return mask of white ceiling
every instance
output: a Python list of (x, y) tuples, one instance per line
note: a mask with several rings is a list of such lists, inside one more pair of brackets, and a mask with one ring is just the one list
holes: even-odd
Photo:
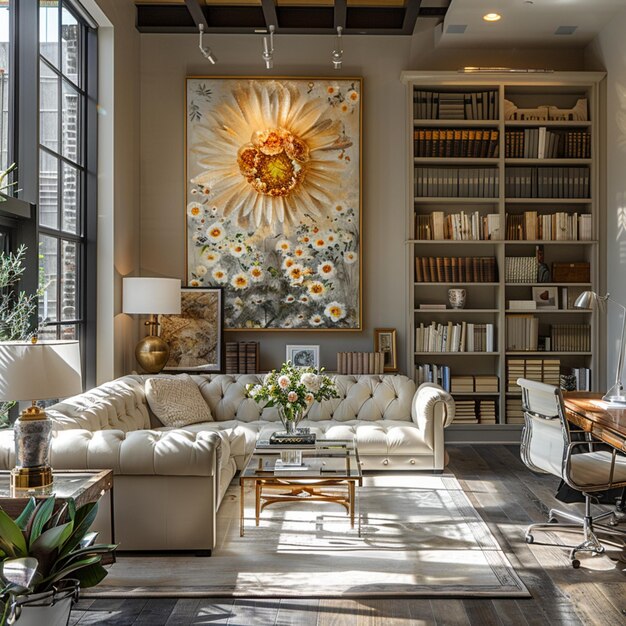
[[(437, 45), (452, 46), (470, 46), (496, 44), (509, 44), (513, 46), (559, 45), (580, 46), (590, 42), (617, 13), (626, 10), (626, 0), (531, 0), (452, 0), (444, 21), (440, 26), (440, 37)], [(481, 17), (488, 12), (496, 12), (502, 14), (502, 19), (497, 22), (487, 23)], [(554, 35), (555, 31), (559, 26), (577, 27), (572, 35)], [(450, 30), (461, 30), (465, 24), (465, 31), (461, 34), (453, 34)]]

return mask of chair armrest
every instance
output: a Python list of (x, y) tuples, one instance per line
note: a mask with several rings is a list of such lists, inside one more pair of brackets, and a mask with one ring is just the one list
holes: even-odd
[[(102, 430), (93, 432), (86, 430), (75, 429), (60, 431), (53, 434), (50, 452), (50, 463), (53, 468), (62, 469), (112, 469), (117, 475), (205, 476), (215, 476), (222, 451), (222, 445), (229, 446), (218, 434), (213, 432), (194, 433), (177, 429), (168, 431), (140, 430), (126, 433), (120, 430)], [(0, 445), (0, 463), (7, 469), (15, 464), (14, 452), (6, 449), (7, 441), (1, 440)]]
[(453, 420), (455, 415), (455, 403), (452, 396), (438, 385), (431, 383), (423, 383), (417, 390), (413, 398), (411, 415), (413, 422), (419, 426), (421, 430), (426, 431), (431, 423), (439, 419), (445, 429)]

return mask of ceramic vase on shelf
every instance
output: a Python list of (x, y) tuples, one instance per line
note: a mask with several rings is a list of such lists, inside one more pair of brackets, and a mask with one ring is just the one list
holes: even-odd
[(450, 305), (453, 309), (461, 309), (465, 307), (466, 301), (466, 290), (459, 288), (453, 288), (448, 290), (448, 298)]

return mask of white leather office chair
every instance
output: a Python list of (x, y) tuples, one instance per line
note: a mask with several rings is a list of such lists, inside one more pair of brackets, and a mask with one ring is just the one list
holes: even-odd
[[(584, 536), (582, 544), (562, 546), (570, 549), (570, 558), (575, 569), (581, 563), (576, 557), (578, 552), (602, 553), (606, 549), (595, 534), (594, 528), (601, 529), (603, 534), (615, 535), (624, 540), (626, 536), (623, 532), (612, 527), (598, 524), (599, 520), (613, 515), (612, 511), (593, 518), (591, 514), (592, 493), (626, 485), (626, 458), (614, 452), (598, 449), (597, 442), (585, 434), (585, 441), (572, 441), (570, 425), (566, 418), (562, 395), (559, 388), (542, 383), (520, 378), (516, 382), (522, 389), (522, 402), (525, 419), (521, 445), (521, 456), (524, 463), (533, 471), (552, 474), (564, 480), (569, 486), (583, 494), (585, 498), (585, 513), (583, 517), (552, 509), (549, 513), (548, 523), (533, 524), (528, 527), (525, 538), (528, 543), (534, 543), (534, 530), (557, 530), (582, 531)], [(559, 518), (567, 519), (570, 523), (560, 523)]]

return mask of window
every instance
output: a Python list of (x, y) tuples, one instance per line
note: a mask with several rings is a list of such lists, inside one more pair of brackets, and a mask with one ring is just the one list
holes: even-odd
[(9, 126), (11, 117), (9, 107), (12, 100), (10, 92), (9, 77), (10, 77), (11, 47), (11, 19), (12, 3), (8, 0), (0, 0), (0, 170), (5, 171), (8, 167), (11, 161), (12, 156), (9, 152), (10, 140), (10, 130)]
[(71, 3), (63, 0), (40, 0), (39, 5), (39, 235), (40, 277), (44, 286), (44, 294), (39, 303), (39, 317), (47, 321), (39, 336), (46, 338), (69, 339), (85, 339), (86, 304), (85, 299), (87, 228), (86, 229), (88, 196), (86, 189), (88, 178), (88, 140), (96, 134), (89, 135), (86, 122), (90, 95), (87, 91), (88, 49), (87, 42), (89, 26), (74, 9)]

